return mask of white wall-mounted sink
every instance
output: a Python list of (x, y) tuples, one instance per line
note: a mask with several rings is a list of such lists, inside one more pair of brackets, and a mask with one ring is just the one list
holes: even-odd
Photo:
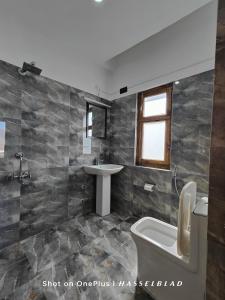
[(101, 216), (104, 216), (110, 214), (111, 194), (111, 175), (120, 172), (124, 167), (120, 165), (108, 164), (104, 164), (102, 165), (98, 165), (84, 166), (84, 169), (87, 174), (96, 175), (97, 175), (96, 204), (96, 213)]
[(104, 176), (111, 175), (117, 173), (123, 169), (123, 166), (119, 165), (109, 164), (104, 164), (102, 165), (98, 165), (84, 166), (84, 169), (86, 173), (94, 175), (100, 175)]

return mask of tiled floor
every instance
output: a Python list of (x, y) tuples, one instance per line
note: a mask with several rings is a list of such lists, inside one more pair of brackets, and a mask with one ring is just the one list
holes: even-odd
[[(29, 238), (19, 243), (5, 249), (0, 252), (0, 300), (11, 300), (101, 300), (112, 300), (110, 299), (132, 300), (136, 299), (140, 300), (151, 299), (145, 292), (132, 286), (114, 286), (106, 287), (102, 286), (88, 287), (67, 287), (63, 286), (64, 282), (91, 282), (96, 281), (113, 283), (117, 284), (120, 281), (135, 281), (137, 276), (137, 259), (136, 248), (129, 231), (130, 227), (136, 220), (132, 218), (126, 218), (119, 217), (116, 213), (102, 218), (91, 213), (90, 215), (77, 217), (58, 226), (52, 229)], [(60, 282), (61, 286), (53, 287), (43, 287), (43, 281)]]

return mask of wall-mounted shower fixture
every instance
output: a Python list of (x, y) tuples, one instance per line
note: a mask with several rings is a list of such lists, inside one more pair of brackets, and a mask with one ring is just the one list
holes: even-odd
[(19, 68), (18, 71), (20, 75), (25, 76), (29, 74), (29, 72), (34, 74), (36, 75), (40, 75), (42, 71), (41, 69), (35, 66), (37, 64), (34, 62), (28, 63), (24, 62), (22, 68)]
[(21, 152), (19, 152), (15, 154), (15, 158), (19, 160), (20, 160), (20, 164), (19, 173), (18, 175), (14, 174), (14, 172), (9, 175), (8, 178), (9, 181), (17, 180), (22, 184), (24, 184), (24, 179), (31, 179), (31, 175), (29, 171), (23, 171), (22, 163), (23, 161), (24, 154)]
[(178, 192), (177, 183), (177, 166), (175, 165), (173, 174), (174, 184), (175, 190), (178, 197), (179, 199), (180, 194), (179, 190)]

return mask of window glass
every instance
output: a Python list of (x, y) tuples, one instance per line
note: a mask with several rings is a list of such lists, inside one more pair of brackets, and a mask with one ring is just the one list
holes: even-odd
[(157, 121), (159, 122), (154, 122), (144, 123), (143, 128), (143, 137), (142, 154), (142, 158), (148, 160), (153, 160), (162, 161), (164, 160), (165, 146), (165, 136), (166, 122), (164, 121)]
[(157, 95), (146, 97), (144, 99), (144, 109), (143, 111), (144, 117), (153, 116), (164, 115), (166, 114), (167, 106), (167, 97), (166, 93), (162, 93)]
[(88, 112), (88, 126), (92, 126), (92, 112)]

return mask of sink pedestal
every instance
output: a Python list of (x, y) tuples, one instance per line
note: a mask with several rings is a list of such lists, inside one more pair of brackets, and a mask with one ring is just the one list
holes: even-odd
[(87, 174), (96, 175), (97, 175), (96, 197), (96, 213), (101, 216), (105, 216), (110, 214), (110, 210), (111, 190), (111, 175), (120, 172), (124, 167), (120, 165), (108, 164), (104, 164), (102, 165), (98, 165), (84, 166), (84, 169)]
[(105, 176), (97, 175), (96, 194), (96, 213), (101, 216), (105, 216), (109, 214), (110, 214), (110, 210), (111, 194), (111, 175)]

